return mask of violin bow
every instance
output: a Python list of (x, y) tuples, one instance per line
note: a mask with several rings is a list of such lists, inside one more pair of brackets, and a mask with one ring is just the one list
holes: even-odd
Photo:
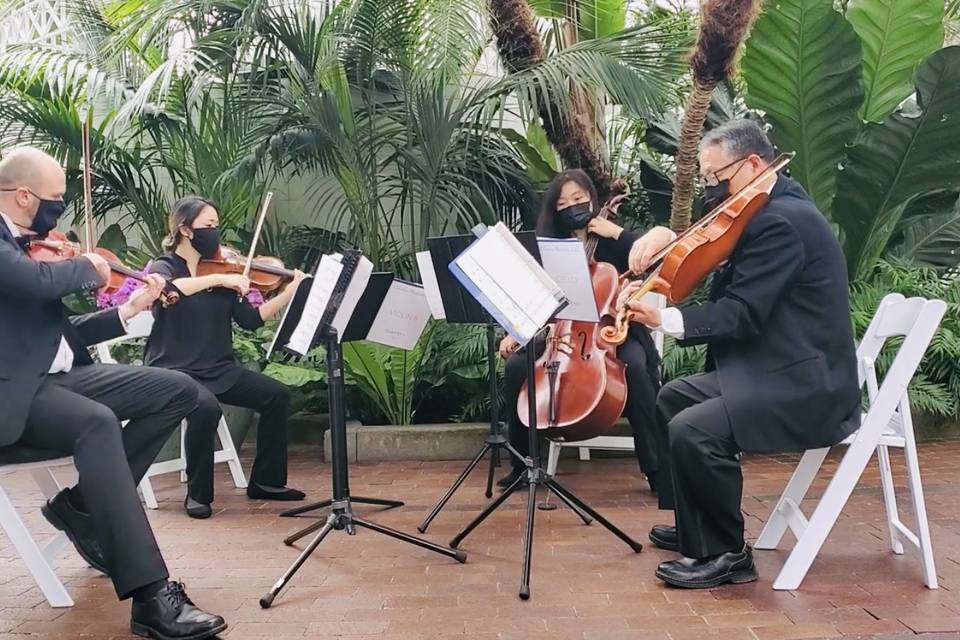
[(92, 125), (92, 109), (88, 108), (87, 117), (82, 126), (82, 157), (83, 167), (82, 171), (83, 183), (84, 213), (84, 250), (89, 253), (94, 249), (94, 222), (92, 210), (92, 159), (90, 132)]
[(249, 251), (243, 273), (243, 277), (249, 277), (259, 239), (265, 220), (266, 214), (273, 196), (272, 190), (266, 193), (255, 228)]

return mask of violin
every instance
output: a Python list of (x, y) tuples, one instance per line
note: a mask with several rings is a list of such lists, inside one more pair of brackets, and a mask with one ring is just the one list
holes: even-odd
[[(620, 287), (620, 278), (615, 266), (595, 260), (594, 256), (599, 238), (591, 233), (585, 247), (587, 254), (595, 302), (602, 322), (559, 320), (552, 325), (545, 350), (535, 365), (535, 379), (538, 427), (549, 437), (562, 439), (569, 442), (584, 440), (608, 433), (622, 414), (627, 400), (625, 366), (616, 356), (616, 346), (601, 340), (599, 333), (604, 324), (613, 324)], [(518, 414), (522, 422), (529, 427), (527, 389), (524, 385), (518, 399)], [(625, 194), (618, 194), (605, 205), (597, 216), (606, 219), (613, 217)]]
[(265, 293), (271, 292), (279, 288), (283, 281), (294, 277), (294, 271), (286, 268), (279, 258), (268, 256), (257, 256), (252, 259), (247, 272), (247, 260), (237, 251), (228, 247), (221, 246), (216, 255), (209, 259), (203, 259), (198, 263), (197, 276), (216, 274), (245, 274), (249, 279), (250, 285)]
[(681, 234), (654, 257), (641, 286), (625, 300), (616, 311), (614, 323), (601, 329), (600, 338), (610, 345), (620, 345), (626, 340), (630, 322), (636, 320), (626, 303), (638, 300), (651, 291), (664, 294), (670, 303), (676, 304), (687, 298), (709, 274), (730, 257), (747, 225), (766, 204), (777, 181), (777, 173), (791, 161), (795, 153), (788, 153), (780, 156), (739, 191), (728, 198)]
[[(70, 241), (64, 233), (52, 229), (45, 237), (26, 237), (23, 242), (23, 246), (31, 259), (42, 262), (57, 262), (79, 257), (84, 253), (79, 244)], [(130, 278), (145, 284), (145, 278), (135, 271), (122, 264), (115, 254), (103, 247), (94, 247), (91, 252), (103, 257), (110, 267), (111, 275), (108, 281), (101, 290), (108, 294), (116, 293), (123, 285), (126, 279)], [(168, 282), (161, 294), (161, 303), (166, 306), (174, 305), (179, 299), (179, 294)]]

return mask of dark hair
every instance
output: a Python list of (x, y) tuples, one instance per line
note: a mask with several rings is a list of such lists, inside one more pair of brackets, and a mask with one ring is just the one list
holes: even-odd
[(192, 227), (196, 219), (207, 206), (211, 207), (218, 211), (217, 205), (210, 200), (197, 196), (192, 195), (183, 197), (173, 204), (169, 218), (169, 232), (162, 244), (165, 251), (170, 252), (174, 251), (179, 241), (179, 229), (183, 226)]
[(556, 222), (556, 205), (564, 185), (569, 182), (574, 182), (590, 195), (590, 200), (595, 213), (599, 210), (597, 189), (588, 175), (582, 169), (569, 169), (555, 176), (546, 189), (541, 202), (541, 206), (536, 225), (536, 232), (539, 237), (565, 238), (570, 236), (560, 230)]
[(773, 160), (775, 155), (773, 147), (760, 125), (750, 119), (735, 119), (727, 122), (713, 129), (704, 136), (699, 145), (702, 150), (705, 146), (720, 145), (732, 158), (742, 158), (755, 154), (767, 161)]

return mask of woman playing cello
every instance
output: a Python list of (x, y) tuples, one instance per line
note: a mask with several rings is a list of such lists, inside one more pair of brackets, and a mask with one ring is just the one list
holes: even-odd
[[(598, 217), (599, 207), (597, 192), (591, 180), (581, 169), (571, 169), (560, 174), (548, 185), (537, 222), (537, 235), (541, 237), (570, 238), (575, 237), (585, 242), (590, 234), (599, 238), (594, 257), (597, 261), (612, 263), (620, 273), (626, 271), (632, 248), (636, 254), (633, 261), (640, 259), (645, 241), (611, 221)], [(656, 491), (658, 466), (652, 433), (655, 423), (655, 400), (659, 385), (659, 357), (648, 330), (640, 325), (633, 325), (628, 338), (617, 350), (617, 356), (626, 366), (627, 402), (625, 414), (632, 427), (636, 454), (642, 471), (646, 476), (652, 490)], [(517, 411), (517, 400), (526, 379), (526, 365), (522, 350), (517, 350), (517, 343), (507, 335), (500, 343), (500, 355), (507, 360), (505, 370), (505, 405), (509, 413), (509, 438), (513, 448), (527, 456), (528, 442), (527, 433)], [(497, 483), (502, 487), (509, 486), (524, 469), (515, 459), (512, 472)], [(670, 240), (672, 232), (658, 227), (649, 234)], [(538, 357), (544, 350), (546, 342), (539, 340), (535, 346)]]

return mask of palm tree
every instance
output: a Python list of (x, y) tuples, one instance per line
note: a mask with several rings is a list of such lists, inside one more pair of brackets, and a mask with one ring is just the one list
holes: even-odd
[(676, 162), (676, 176), (674, 184), (670, 223), (671, 228), (678, 232), (685, 230), (690, 224), (694, 190), (694, 180), (697, 169), (697, 149), (705, 120), (715, 88), (730, 76), (735, 66), (738, 52), (759, 12), (760, 0), (705, 0), (701, 4), (701, 22), (699, 35), (691, 57), (693, 85), (685, 107)]

